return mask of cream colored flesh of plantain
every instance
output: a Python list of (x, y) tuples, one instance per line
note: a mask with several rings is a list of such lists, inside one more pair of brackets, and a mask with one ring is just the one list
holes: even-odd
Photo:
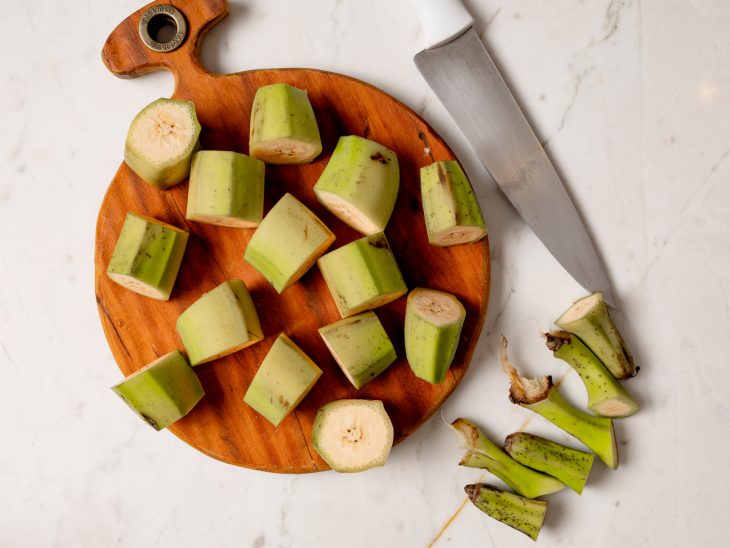
[(202, 215), (194, 214), (187, 217), (188, 219), (208, 224), (233, 228), (257, 228), (258, 223), (242, 220), (220, 215)]
[(600, 293), (594, 293), (582, 299), (577, 302), (556, 321), (566, 324), (569, 324), (577, 320), (581, 319), (589, 312), (597, 306), (602, 296)]
[(328, 442), (335, 443), (342, 449), (343, 453), (340, 460), (346, 465), (353, 466), (360, 460), (370, 461), (382, 454), (382, 444), (376, 440), (385, 438), (386, 432), (386, 427), (371, 410), (364, 408), (359, 415), (342, 413), (329, 418), (332, 430), (325, 438)]
[(439, 327), (452, 324), (463, 315), (463, 309), (453, 296), (442, 292), (424, 290), (415, 294), (412, 301), (413, 305), (420, 316), (431, 324)]
[(256, 144), (255, 149), (256, 157), (268, 163), (275, 164), (280, 164), (299, 163), (301, 158), (305, 161), (310, 161), (321, 152), (321, 148), (312, 143), (289, 138), (283, 138)]
[(444, 231), (435, 233), (432, 236), (433, 243), (437, 245), (444, 246), (456, 245), (465, 242), (472, 242), (477, 241), (484, 236), (484, 229), (477, 227), (456, 227), (458, 228), (448, 229)]
[(131, 124), (125, 141), (124, 156), (125, 163), (140, 178), (160, 190), (164, 190), (179, 183), (188, 178), (190, 172), (192, 155), (200, 148), (199, 138), (201, 127), (197, 119), (193, 103), (181, 100), (161, 98), (151, 103), (136, 115)]
[(191, 141), (194, 137), (196, 129), (191, 118), (189, 109), (180, 104), (169, 102), (164, 102), (147, 109), (144, 116), (140, 117), (131, 129), (129, 136), (131, 146), (140, 151), (144, 151), (146, 156), (152, 161), (159, 163), (164, 163), (179, 157), (189, 146)]
[(337, 362), (340, 368), (350, 382), (357, 388), (357, 382), (350, 372), (347, 367), (343, 366), (341, 358), (337, 355), (336, 350), (329, 339), (323, 338), (324, 342), (326, 346)]
[(342, 221), (364, 234), (372, 234), (383, 230), (377, 225), (359, 209), (356, 206), (333, 193), (324, 191), (319, 191), (318, 196), (319, 200), (334, 214)]
[(141, 282), (132, 276), (124, 274), (114, 273), (108, 273), (109, 277), (118, 284), (131, 290), (132, 291), (144, 296), (163, 301), (168, 299), (170, 297), (166, 293), (152, 286), (147, 285)]
[(333, 470), (340, 472), (357, 472), (385, 464), (393, 442), (393, 426), (381, 402), (365, 400), (339, 400), (326, 405), (318, 412), (313, 428), (313, 444), (319, 453)]
[(382, 440), (388, 435), (386, 426), (373, 411), (364, 408), (359, 415), (343, 413), (337, 414), (330, 418), (328, 431), (324, 433), (323, 444), (333, 448), (333, 455), (341, 467), (352, 468), (359, 466), (363, 462), (371, 462), (378, 458), (383, 452)]

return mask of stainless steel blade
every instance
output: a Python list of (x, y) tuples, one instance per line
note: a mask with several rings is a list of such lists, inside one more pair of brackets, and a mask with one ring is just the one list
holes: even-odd
[(447, 44), (418, 53), (414, 60), (421, 73), (461, 130), (486, 168), (515, 208), (547, 248), (576, 281), (589, 291), (602, 291), (606, 302), (612, 306), (617, 305), (609, 279), (583, 223), (562, 182), (476, 32), (471, 28)]

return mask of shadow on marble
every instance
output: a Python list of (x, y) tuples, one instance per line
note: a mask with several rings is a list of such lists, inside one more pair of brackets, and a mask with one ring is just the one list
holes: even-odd
[[(199, 52), (199, 56), (202, 66), (211, 72), (223, 74), (229, 73), (223, 66), (223, 60), (230, 48), (230, 41), (231, 29), (242, 20), (253, 15), (255, 11), (250, 7), (251, 2), (246, 2), (239, 0), (229, 0), (229, 14), (206, 33), (202, 40)], [(266, 67), (236, 67), (235, 72)]]
[[(617, 470), (613, 470), (608, 467), (597, 457), (596, 457), (587, 482), (585, 487), (584, 494), (585, 494), (589, 491), (600, 489), (605, 486), (610, 485)], [(623, 455), (621, 451), (623, 446), (619, 445), (619, 452), (620, 468)]]
[(620, 420), (616, 420), (614, 425), (617, 442), (619, 458), (619, 469), (613, 470), (607, 466), (597, 457), (596, 457), (584, 490), (584, 495), (590, 491), (597, 491), (604, 487), (615, 483), (615, 476), (620, 472), (622, 467), (627, 465), (632, 462), (633, 458), (631, 451), (632, 447), (628, 438), (628, 434), (622, 426)]
[(548, 500), (548, 507), (542, 529), (543, 531), (548, 530), (555, 534), (564, 529), (565, 525), (566, 517), (569, 513), (569, 509), (571, 502), (569, 499), (568, 501), (560, 500), (564, 497), (551, 496), (553, 497), (542, 497), (542, 500)]

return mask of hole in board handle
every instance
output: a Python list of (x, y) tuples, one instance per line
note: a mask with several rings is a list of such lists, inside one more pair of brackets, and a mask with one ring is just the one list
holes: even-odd
[(187, 24), (184, 15), (176, 7), (169, 5), (155, 5), (146, 10), (142, 15), (139, 22), (139, 34), (144, 44), (153, 51), (166, 52), (172, 51), (182, 44), (187, 34)]

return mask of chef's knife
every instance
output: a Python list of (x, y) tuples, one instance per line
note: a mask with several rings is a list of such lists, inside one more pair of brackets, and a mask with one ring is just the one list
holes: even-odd
[(573, 278), (589, 291), (602, 291), (608, 305), (615, 306), (616, 302), (609, 279), (580, 217), (562, 182), (475, 30), (472, 18), (460, 0), (409, 0), (419, 17), (428, 48), (414, 56), (415, 64), (436, 95), (444, 105), (486, 168), (515, 208), (547, 248)]

